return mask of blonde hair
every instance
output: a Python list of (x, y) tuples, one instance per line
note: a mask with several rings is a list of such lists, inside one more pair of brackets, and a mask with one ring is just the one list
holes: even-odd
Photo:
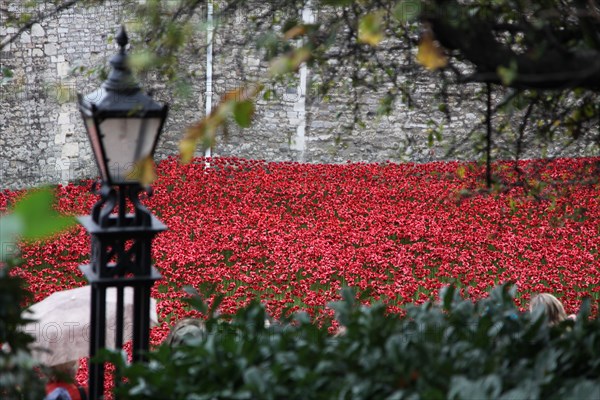
[(551, 294), (547, 293), (540, 293), (532, 298), (530, 302), (530, 311), (532, 312), (536, 309), (543, 307), (543, 312), (547, 315), (550, 325), (556, 324), (568, 318), (563, 306), (563, 305), (556, 297)]
[(172, 327), (165, 341), (165, 343), (172, 347), (180, 345), (184, 343), (186, 339), (201, 337), (205, 332), (205, 328), (203, 320), (196, 318), (187, 318), (179, 321)]

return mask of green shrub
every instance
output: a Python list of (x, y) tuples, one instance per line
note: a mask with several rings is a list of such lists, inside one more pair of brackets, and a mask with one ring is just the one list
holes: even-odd
[(255, 303), (240, 311), (227, 323), (220, 317), (209, 317), (205, 336), (173, 350), (163, 345), (149, 355), (148, 364), (126, 365), (118, 354), (108, 355), (128, 380), (114, 392), (122, 399), (386, 399), (600, 399), (600, 319), (589, 319), (589, 302), (583, 305), (576, 322), (569, 320), (551, 328), (542, 314), (521, 314), (514, 304), (511, 286), (501, 286), (493, 290), (489, 297), (476, 303), (460, 298), (452, 288), (445, 289), (440, 302), (408, 307), (405, 317), (386, 315), (383, 305), (363, 306), (357, 303), (351, 291), (343, 291), (344, 301), (332, 304), (338, 321), (347, 328), (342, 335), (330, 335), (327, 324), (319, 328), (302, 313), (266, 327), (264, 308)]
[(29, 346), (34, 340), (30, 335), (24, 332), (22, 328), (28, 321), (22, 313), (21, 304), (32, 296), (25, 288), (26, 282), (22, 279), (9, 274), (10, 268), (0, 264), (0, 346), (3, 346), (0, 350), (0, 398), (4, 400), (21, 399), (38, 400), (44, 398), (44, 386), (41, 376), (34, 369), (37, 365), (30, 353)]

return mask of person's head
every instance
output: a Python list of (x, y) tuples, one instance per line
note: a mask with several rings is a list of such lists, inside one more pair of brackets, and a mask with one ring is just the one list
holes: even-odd
[(203, 320), (196, 318), (187, 318), (179, 321), (172, 327), (165, 341), (170, 347), (175, 347), (184, 343), (184, 341), (188, 339), (201, 337), (205, 332), (205, 328)]
[(62, 364), (54, 365), (50, 366), (48, 378), (50, 382), (69, 382), (74, 380), (76, 376), (79, 366), (79, 361), (71, 361)]
[(548, 293), (540, 293), (532, 298), (530, 302), (530, 311), (532, 312), (537, 309), (541, 308), (548, 318), (549, 323), (552, 325), (556, 324), (566, 319), (567, 317), (566, 313), (562, 304), (556, 297)]

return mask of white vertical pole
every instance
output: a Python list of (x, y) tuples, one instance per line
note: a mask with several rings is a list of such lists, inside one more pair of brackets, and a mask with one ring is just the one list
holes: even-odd
[[(294, 106), (294, 111), (297, 111), (299, 122), (297, 127), (295, 136), (292, 138), (291, 149), (300, 152), (300, 161), (304, 161), (304, 152), (306, 148), (306, 140), (305, 136), (306, 128), (306, 102), (307, 84), (308, 68), (305, 62), (300, 66), (299, 73), (299, 85), (297, 89), (298, 98)], [(306, 4), (301, 13), (303, 23), (314, 23), (315, 19), (310, 0), (306, 2)], [(302, 45), (302, 41), (299, 41), (298, 45)]]
[[(207, 42), (206, 65), (206, 73), (205, 112), (206, 116), (210, 115), (212, 108), (212, 97), (213, 93), (212, 88), (213, 64), (213, 34), (214, 30), (213, 21), (213, 0), (209, 0), (207, 3)], [(212, 152), (210, 147), (205, 150), (205, 157), (211, 157)]]

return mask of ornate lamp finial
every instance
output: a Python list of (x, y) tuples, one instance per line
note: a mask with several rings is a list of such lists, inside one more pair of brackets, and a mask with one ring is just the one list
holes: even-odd
[(139, 92), (140, 88), (136, 82), (127, 64), (127, 59), (128, 55), (126, 51), (126, 47), (129, 41), (124, 25), (121, 25), (115, 37), (116, 41), (120, 48), (117, 54), (111, 58), (110, 63), (112, 66), (112, 70), (109, 74), (108, 79), (103, 83), (103, 88), (109, 91), (132, 94)]
[(117, 44), (120, 46), (121, 54), (124, 54), (126, 45), (129, 43), (128, 38), (124, 24), (123, 26), (122, 24), (117, 34), (116, 39)]

